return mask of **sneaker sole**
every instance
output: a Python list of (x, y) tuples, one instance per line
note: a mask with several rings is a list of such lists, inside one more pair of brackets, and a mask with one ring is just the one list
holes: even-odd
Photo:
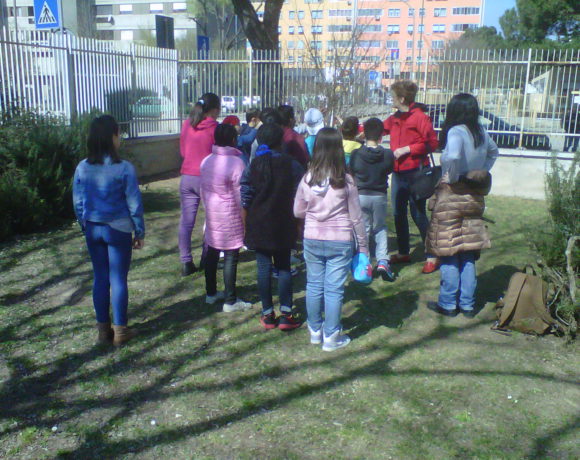
[(224, 312), (229, 313), (243, 311), (247, 311), (251, 309), (251, 305), (246, 307), (247, 306), (241, 307), (231, 307), (233, 306), (227, 307), (224, 304), (223, 311)]
[(377, 270), (378, 273), (381, 277), (383, 281), (394, 282), (395, 280), (394, 276), (392, 277), (387, 274), (389, 273), (384, 270)]
[(322, 344), (322, 339), (313, 339), (311, 336), (310, 343), (314, 345), (318, 345)]
[(349, 341), (345, 343), (338, 346), (335, 346), (331, 348), (324, 345), (323, 344), (322, 350), (326, 352), (331, 352), (345, 347), (349, 345), (350, 343), (350, 339)]
[(269, 330), (274, 329), (278, 327), (276, 324), (266, 324), (261, 321), (260, 322), (264, 329)]
[(302, 324), (302, 323), (298, 324), (279, 324), (278, 328), (281, 330), (288, 331), (286, 330), (291, 330), (299, 328)]

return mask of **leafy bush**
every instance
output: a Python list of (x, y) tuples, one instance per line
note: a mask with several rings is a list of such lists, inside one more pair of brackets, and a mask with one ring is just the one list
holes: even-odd
[(0, 242), (14, 234), (27, 233), (60, 223), (65, 219), (73, 216), (71, 190), (74, 171), (79, 161), (86, 156), (86, 137), (88, 130), (88, 124), (95, 114), (87, 114), (70, 123), (60, 117), (27, 112), (11, 112), (9, 116), (5, 116), (0, 123), (0, 214), (2, 218), (0, 222)]
[(575, 324), (580, 318), (580, 305), (575, 288), (571, 285), (568, 270), (569, 263), (573, 272), (573, 277), (577, 284), (580, 267), (580, 250), (578, 244), (574, 244), (568, 258), (566, 254), (567, 247), (572, 237), (580, 235), (580, 153), (576, 153), (575, 157), (566, 169), (554, 157), (546, 177), (546, 195), (548, 203), (549, 217), (544, 228), (535, 233), (534, 244), (541, 258), (541, 264), (545, 278), (554, 286), (556, 294), (553, 310), (575, 329)]

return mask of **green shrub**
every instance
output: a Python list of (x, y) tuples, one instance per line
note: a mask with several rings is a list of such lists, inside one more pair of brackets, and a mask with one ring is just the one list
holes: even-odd
[(2, 218), (0, 225), (0, 241), (16, 234), (27, 233), (57, 224), (73, 216), (71, 190), (74, 171), (79, 161), (86, 157), (86, 137), (88, 130), (88, 124), (95, 114), (87, 114), (69, 124), (63, 118), (27, 112), (13, 112), (0, 122), (0, 214)]
[[(580, 305), (578, 301), (573, 302), (576, 293), (571, 293), (567, 265), (566, 248), (571, 237), (580, 235), (580, 153), (577, 153), (566, 169), (554, 157), (549, 170), (546, 175), (546, 196), (548, 205), (549, 215), (544, 227), (534, 232), (533, 242), (541, 258), (544, 277), (551, 282), (558, 294), (554, 308), (568, 323), (573, 323), (579, 319), (580, 313)], [(577, 280), (580, 269), (580, 250), (577, 244), (573, 247), (571, 255), (571, 265)]]

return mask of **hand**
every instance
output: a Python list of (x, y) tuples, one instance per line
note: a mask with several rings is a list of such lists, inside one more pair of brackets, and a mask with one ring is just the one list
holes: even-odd
[(401, 147), (395, 150), (393, 153), (396, 159), (398, 159), (403, 156), (409, 153), (410, 153), (410, 147), (408, 146), (404, 147)]
[(138, 249), (143, 249), (145, 242), (143, 238), (134, 238), (132, 247), (135, 249), (140, 250)]

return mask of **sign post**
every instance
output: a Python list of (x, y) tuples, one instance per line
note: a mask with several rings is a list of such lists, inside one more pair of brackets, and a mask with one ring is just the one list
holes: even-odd
[(63, 29), (62, 22), (62, 17), (61, 0), (34, 0), (34, 5), (35, 25), (37, 30), (48, 29)]
[(208, 36), (198, 35), (197, 38), (197, 45), (198, 59), (209, 59), (210, 41), (210, 40)]

